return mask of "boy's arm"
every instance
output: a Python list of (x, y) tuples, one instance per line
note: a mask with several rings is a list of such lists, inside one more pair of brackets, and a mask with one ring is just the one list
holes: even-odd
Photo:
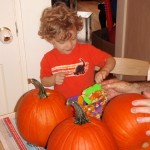
[(111, 70), (113, 70), (114, 67), (116, 63), (115, 59), (113, 57), (109, 57), (106, 61), (106, 64), (101, 68), (99, 72), (96, 73), (95, 78), (96, 83), (101, 83), (109, 74)]
[(113, 69), (115, 66), (116, 62), (114, 58), (112, 57), (110, 57), (106, 59), (106, 63), (105, 66), (100, 69), (100, 71), (107, 71), (105, 72), (110, 73)]
[(65, 72), (62, 72), (55, 74), (49, 77), (43, 77), (41, 80), (42, 85), (48, 87), (56, 85), (55, 84), (59, 85), (63, 84), (65, 77), (67, 73)]
[(42, 85), (46, 87), (49, 87), (54, 86), (55, 82), (55, 75), (53, 75), (49, 77), (43, 77), (41, 80)]

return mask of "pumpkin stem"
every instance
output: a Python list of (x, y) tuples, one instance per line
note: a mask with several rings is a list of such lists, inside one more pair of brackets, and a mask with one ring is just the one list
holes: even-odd
[(85, 113), (81, 107), (77, 102), (70, 99), (68, 99), (66, 104), (69, 105), (73, 106), (75, 110), (75, 122), (73, 123), (81, 125), (86, 123), (91, 121), (86, 117)]
[(38, 80), (34, 79), (30, 79), (28, 80), (30, 84), (31, 83), (34, 85), (36, 85), (34, 86), (39, 88), (39, 92), (38, 95), (40, 99), (45, 98), (49, 97), (48, 96), (44, 87), (43, 86)]

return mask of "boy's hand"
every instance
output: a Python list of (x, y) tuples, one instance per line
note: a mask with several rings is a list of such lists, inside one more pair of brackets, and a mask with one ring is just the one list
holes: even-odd
[(96, 83), (101, 83), (108, 75), (109, 74), (108, 71), (104, 70), (100, 70), (102, 71), (97, 72), (95, 76), (95, 79)]
[(63, 72), (55, 74), (55, 84), (59, 85), (63, 84), (65, 77), (67, 73), (66, 72)]

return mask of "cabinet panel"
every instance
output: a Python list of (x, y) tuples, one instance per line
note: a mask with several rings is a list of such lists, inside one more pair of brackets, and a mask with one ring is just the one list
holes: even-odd
[[(116, 37), (115, 56), (120, 57), (134, 58), (137, 59), (146, 60), (150, 61), (150, 31), (149, 27), (150, 23), (150, 12), (149, 5), (150, 7), (150, 2), (149, 0), (145, 0), (144, 2), (140, 0), (122, 0), (117, 2), (117, 20)], [(124, 77), (124, 79), (129, 80), (145, 80), (145, 78), (140, 78), (136, 77), (130, 78), (132, 77)]]
[(150, 1), (148, 0), (143, 1), (145, 2), (141, 2), (141, 0), (129, 0), (127, 6), (127, 12), (126, 27), (125, 46), (125, 51), (124, 56), (127, 57), (136, 58), (144, 60), (150, 60), (150, 27), (149, 29), (150, 23), (150, 11), (149, 7), (150, 5)]

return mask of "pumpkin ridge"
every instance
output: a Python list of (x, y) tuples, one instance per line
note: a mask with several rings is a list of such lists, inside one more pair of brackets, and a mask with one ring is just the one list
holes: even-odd
[[(37, 109), (38, 104), (35, 105), (37, 106), (33, 107), (35, 108), (31, 110), (33, 111), (30, 112), (31, 116), (30, 114), (31, 119), (30, 117), (29, 120), (28, 125), (29, 125), (27, 133), (28, 133), (28, 134), (27, 138), (28, 136), (27, 140), (29, 138), (32, 133), (38, 140), (37, 140), (39, 143), (39, 137), (41, 136), (38, 136), (38, 132), (35, 132), (39, 130), (38, 128), (38, 124), (40, 124), (36, 121), (37, 117), (36, 118), (37, 114), (37, 111), (38, 107)], [(33, 124), (32, 125), (31, 121), (34, 121), (34, 128), (32, 128)], [(36, 143), (35, 143), (34, 139), (33, 142), (31, 139), (31, 145), (33, 143), (38, 144)], [(39, 118), (38, 119), (39, 121)]]
[[(76, 145), (76, 149), (77, 147), (78, 145), (79, 147), (79, 143), (77, 146), (77, 142), (75, 141), (77, 141), (77, 137), (79, 137), (80, 132), (79, 128), (81, 127), (77, 125), (79, 124), (75, 124), (71, 126), (72, 129), (69, 135), (67, 140), (69, 140), (72, 144), (70, 146), (69, 150), (72, 150), (72, 145)], [(64, 145), (66, 145), (65, 147), (67, 150), (67, 144)], [(75, 131), (75, 132), (74, 133), (74, 131)], [(62, 148), (62, 150), (63, 150), (63, 149)]]
[[(76, 126), (70, 126), (69, 124), (69, 127), (67, 122), (66, 124), (66, 120), (68, 119), (65, 119), (64, 121), (57, 125), (55, 129), (62, 131), (64, 133), (68, 133), (66, 134), (59, 134), (58, 132), (58, 136), (57, 136), (55, 131), (55, 133), (53, 133), (53, 130), (51, 134), (54, 134), (56, 135), (54, 136), (58, 138), (57, 139), (56, 141), (55, 139), (55, 145), (60, 145), (60, 139), (63, 139), (64, 140), (62, 144), (61, 142), (61, 147), (59, 147), (59, 150), (64, 150), (65, 149), (66, 150), (66, 146), (67, 148), (67, 150), (68, 150), (72, 150), (68, 148), (68, 145), (65, 145), (66, 141), (70, 140), (70, 137), (73, 130), (75, 130)], [(63, 127), (61, 130), (60, 128), (62, 124), (63, 126)]]
[[(59, 115), (61, 114), (57, 115), (55, 112), (55, 109), (59, 110), (58, 109), (58, 108), (59, 107), (55, 108), (53, 106), (51, 106), (51, 109), (55, 119), (55, 122), (58, 122), (59, 119), (57, 119), (61, 117)], [(55, 107), (58, 105), (56, 104), (55, 104)]]
[(89, 127), (89, 131), (93, 133), (90, 135), (90, 137), (91, 141), (95, 141), (92, 143), (92, 148), (95, 150), (97, 150), (97, 144), (95, 146), (95, 143), (97, 143), (101, 144), (99, 142), (99, 135), (96, 135), (98, 134), (93, 131), (96, 131), (92, 129), (96, 127), (94, 125)]
[[(94, 122), (92, 118), (92, 121), (91, 121), (93, 126), (88, 127), (90, 132), (92, 132), (93, 133), (91, 137), (95, 139), (91, 139), (91, 141), (97, 141), (98, 144), (101, 145), (101, 143), (100, 139), (103, 139), (105, 137), (107, 141), (106, 143), (106, 147), (107, 147), (107, 143), (110, 143), (111, 145), (111, 141), (112, 142), (110, 138), (108, 138), (108, 134), (110, 134), (113, 138), (113, 136), (109, 131), (109, 129), (108, 132), (102, 132), (103, 129), (104, 131), (105, 127), (107, 130), (107, 128), (100, 119), (99, 121), (98, 119), (99, 123), (99, 124), (96, 124), (95, 121), (98, 121), (94, 119)], [(94, 132), (98, 130), (101, 131), (101, 134), (96, 134), (98, 133)], [(95, 148), (94, 145), (92, 145), (92, 148), (95, 150), (96, 150), (96, 149), (98, 150), (100, 149), (97, 149), (97, 146)], [(100, 129), (100, 124), (102, 127)], [(105, 142), (105, 141), (106, 140), (102, 141)]]

